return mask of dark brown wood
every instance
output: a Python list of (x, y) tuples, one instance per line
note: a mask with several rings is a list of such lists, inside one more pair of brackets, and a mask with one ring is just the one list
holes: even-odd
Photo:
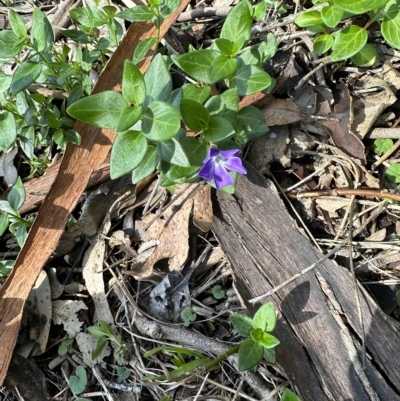
[[(361, 288), (361, 306), (365, 324), (367, 355), (366, 369), (362, 370), (361, 355), (361, 332), (351, 275), (349, 271), (328, 259), (317, 268), (279, 291), (265, 301), (273, 301), (279, 311), (279, 320), (275, 333), (281, 342), (277, 349), (277, 360), (298, 392), (303, 401), (349, 400), (400, 400), (400, 336), (398, 328), (379, 308), (365, 290)], [(233, 196), (218, 192), (213, 229), (232, 265), (237, 288), (245, 301), (265, 293), (308, 266), (316, 262), (321, 256), (299, 230), (280, 199), (267, 181), (248, 166), (248, 175), (240, 177), (237, 189)], [(249, 310), (253, 313), (259, 307), (248, 304)]]

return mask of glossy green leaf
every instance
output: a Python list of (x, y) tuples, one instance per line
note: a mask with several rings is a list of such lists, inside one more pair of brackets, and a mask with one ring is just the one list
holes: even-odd
[(203, 135), (206, 140), (213, 143), (223, 140), (229, 137), (234, 135), (235, 132), (233, 127), (227, 119), (220, 117), (211, 117), (208, 124), (207, 128), (203, 131)]
[(112, 329), (110, 324), (108, 322), (101, 320), (99, 320), (100, 325), (104, 333), (111, 337), (113, 337)]
[(87, 377), (85, 368), (83, 366), (79, 366), (76, 368), (75, 375), (70, 376), (68, 383), (71, 390), (75, 395), (82, 393), (85, 389), (87, 384)]
[(143, 108), (140, 106), (136, 108), (130, 107), (132, 106), (128, 106), (122, 110), (120, 115), (119, 117), (117, 129), (116, 128), (117, 133), (125, 131), (131, 128), (138, 122), (141, 117), (143, 112)]
[(71, 105), (67, 110), (68, 114), (77, 119), (96, 126), (98, 127), (105, 128), (117, 129), (119, 117), (122, 110), (128, 106), (122, 95), (119, 92), (111, 91), (106, 91), (80, 99)]
[(331, 4), (333, 5), (323, 7), (321, 11), (321, 16), (323, 21), (328, 27), (332, 28), (336, 27), (341, 20), (344, 14), (344, 12), (342, 8), (341, 8), (336, 4)]
[(283, 393), (281, 399), (280, 397), (280, 401), (302, 401), (298, 396), (289, 389), (285, 389)]
[(222, 117), (226, 119), (233, 125), (235, 125), (238, 116), (239, 100), (238, 91), (234, 88), (228, 90), (224, 92), (220, 95), (214, 96), (207, 101), (205, 105), (209, 111), (211, 116), (218, 117)]
[(314, 40), (314, 42), (313, 49), (316, 55), (320, 56), (328, 51), (332, 48), (333, 42), (334, 40), (332, 35), (330, 34), (323, 34), (319, 36)]
[(248, 0), (242, 0), (230, 11), (225, 21), (220, 34), (220, 38), (227, 39), (233, 41), (240, 49), (244, 46), (251, 37), (252, 19), (252, 7)]
[(267, 42), (264, 41), (259, 45), (258, 50), (260, 57), (261, 62), (264, 63), (274, 57), (277, 52), (278, 46), (278, 42), (274, 34), (270, 32), (267, 36)]
[(132, 8), (130, 8), (116, 14), (116, 17), (121, 18), (125, 20), (132, 21), (148, 21), (152, 19), (155, 15), (153, 11), (152, 12), (152, 7), (148, 6), (139, 5)]
[(320, 12), (316, 10), (310, 10), (312, 11), (308, 11), (304, 12), (297, 17), (294, 21), (299, 27), (305, 27), (318, 26), (322, 24), (323, 24), (323, 22), (322, 17)]
[(11, 207), (8, 201), (6, 201), (0, 200), (0, 210), (11, 215), (16, 215), (17, 211), (12, 208)]
[(265, 348), (273, 348), (279, 345), (280, 341), (274, 336), (266, 332), (265, 331), (262, 335), (261, 339), (259, 341), (261, 345)]
[(47, 18), (46, 14), (38, 8), (34, 8), (33, 13), (32, 20), (31, 37), (31, 41), (33, 46), (37, 52), (45, 52), (49, 51), (54, 43), (54, 35), (51, 24)]
[(189, 75), (198, 81), (203, 82), (207, 84), (211, 84), (216, 83), (210, 79), (210, 72), (212, 67), (215, 60), (220, 54), (218, 51), (209, 49), (201, 49), (181, 55), (177, 55), (175, 54), (171, 56), (173, 61), (184, 71)]
[(253, 106), (245, 106), (239, 111), (238, 115), (238, 119), (242, 125), (243, 126), (265, 125), (265, 118), (262, 112), (257, 108)]
[(166, 141), (159, 142), (156, 147), (157, 154), (159, 158), (168, 162), (168, 163), (180, 166), (188, 167), (190, 164), (185, 152), (179, 142), (174, 138)]
[(263, 353), (263, 358), (268, 362), (274, 364), (276, 363), (276, 355), (275, 348), (264, 348)]
[(252, 341), (259, 342), (262, 338), (263, 334), (263, 330), (259, 328), (257, 328), (250, 331), (250, 337), (254, 340)]
[(240, 68), (245, 65), (261, 65), (261, 56), (258, 50), (258, 48), (249, 48), (235, 58), (238, 60), (238, 64), (239, 68)]
[(384, 38), (388, 44), (397, 49), (400, 49), (400, 11), (397, 11), (396, 14), (390, 16), (390, 18), (386, 17), (382, 22), (381, 27), (381, 31)]
[(179, 142), (183, 149), (188, 159), (191, 166), (202, 166), (203, 162), (207, 155), (208, 151), (208, 146), (197, 139), (193, 137), (186, 136), (179, 139)]
[(350, 0), (352, 1), (346, 0), (334, 0), (334, 3), (344, 10), (354, 14), (362, 14), (368, 11), (381, 8), (386, 4), (388, 0)]
[(23, 38), (19, 38), (13, 31), (9, 30), (0, 30), (0, 60), (7, 60), (11, 59), (17, 55), (22, 51), (24, 45), (25, 39)]
[[(1, 213), (0, 214), (0, 236), (3, 235), (7, 228), (9, 224), (9, 221), (8, 214), (3, 212)], [(0, 277), (3, 277), (4, 275), (3, 266), (0, 265)]]
[(262, 1), (260, 2), (254, 6), (254, 11), (253, 18), (255, 21), (259, 21), (260, 20), (265, 16), (268, 5), (267, 4), (265, 1)]
[(189, 99), (194, 100), (202, 104), (209, 98), (211, 91), (211, 90), (210, 86), (206, 86), (200, 87), (194, 84), (186, 84), (182, 86), (183, 92), (183, 98), (185, 99)]
[(343, 29), (337, 33), (334, 38), (334, 42), (332, 48), (332, 52), (331, 57), (332, 61), (339, 61), (344, 60), (351, 57), (361, 50), (364, 46), (368, 39), (368, 35), (367, 31), (363, 28), (354, 25), (348, 27)]
[(362, 49), (351, 58), (352, 62), (358, 66), (363, 67), (369, 67), (373, 65), (375, 63), (377, 55), (375, 48), (372, 44), (367, 43)]
[(27, 30), (24, 22), (17, 12), (15, 12), (12, 8), (8, 8), (8, 17), (11, 27), (13, 31), (18, 37), (22, 38), (26, 38), (27, 36)]
[(195, 132), (199, 132), (206, 128), (210, 118), (210, 114), (206, 107), (205, 107), (200, 103), (193, 100), (187, 99), (181, 99), (180, 104), (180, 109), (182, 117), (184, 121), (188, 128)]
[(162, 173), (160, 176), (160, 186), (167, 187), (176, 184), (180, 184), (188, 182), (192, 182), (199, 179), (198, 178), (197, 174), (199, 170), (198, 166), (183, 167), (183, 166), (172, 165), (166, 162), (162, 162), (160, 165), (162, 168)]
[(19, 65), (13, 77), (11, 85), (11, 91), (13, 95), (25, 89), (31, 85), (39, 77), (42, 68), (41, 64), (34, 62), (30, 61), (26, 61)]
[(244, 340), (240, 346), (238, 352), (238, 368), (241, 372), (252, 368), (258, 364), (262, 360), (263, 356), (263, 346), (259, 343), (250, 338)]
[(101, 326), (90, 326), (86, 328), (89, 333), (97, 338), (100, 338), (105, 336), (105, 334)]
[(0, 112), (0, 148), (3, 152), (7, 152), (11, 148), (15, 142), (17, 135), (17, 129), (15, 120), (13, 114), (7, 111), (2, 111), (4, 112)]
[(231, 58), (221, 55), (216, 58), (210, 71), (210, 75), (209, 76), (212, 81), (217, 82), (229, 78), (234, 75), (238, 67), (238, 62), (235, 58)]
[(147, 148), (147, 141), (145, 137), (141, 132), (135, 131), (127, 131), (118, 135), (112, 147), (110, 163), (110, 175), (112, 179), (120, 177), (130, 172), (140, 164), (146, 154)]
[(128, 60), (125, 60), (123, 72), (122, 85), (122, 93), (125, 100), (133, 105), (138, 106), (145, 101), (146, 95), (146, 87), (144, 78), (142, 74), (136, 65), (132, 62)]
[(386, 177), (391, 181), (395, 183), (400, 183), (400, 164), (398, 163), (393, 163), (386, 171)]
[(96, 348), (92, 351), (92, 355), (91, 356), (93, 360), (99, 357), (99, 356), (102, 352), (108, 340), (108, 338), (104, 336), (100, 338), (99, 337)]
[(235, 56), (240, 49), (241, 48), (237, 46), (237, 44), (228, 39), (218, 38), (214, 42), (223, 55), (228, 56)]
[(151, 63), (144, 76), (144, 79), (146, 87), (146, 97), (145, 106), (148, 106), (152, 102), (157, 100), (162, 101), (168, 101), (172, 91), (172, 80), (161, 54), (157, 54)]
[(262, 305), (256, 312), (253, 318), (253, 327), (263, 329), (261, 330), (270, 332), (274, 330), (276, 325), (276, 315), (273, 303), (269, 302)]
[(63, 130), (64, 137), (67, 142), (70, 142), (78, 146), (80, 146), (82, 137), (74, 130), (72, 129), (65, 129), (67, 130)]
[(150, 104), (143, 115), (142, 122), (142, 131), (148, 139), (155, 141), (165, 141), (175, 136), (180, 127), (180, 112), (168, 103), (156, 101)]
[(392, 139), (388, 139), (380, 138), (379, 139), (375, 139), (373, 143), (373, 147), (375, 151), (380, 153), (383, 154), (390, 150), (392, 148), (393, 144), (393, 143)]
[(139, 43), (135, 49), (132, 61), (134, 62), (132, 63), (138, 64), (147, 54), (152, 47), (157, 43), (157, 39), (153, 37), (149, 38), (147, 38), (143, 40)]
[(24, 186), (20, 177), (19, 176), (16, 182), (9, 193), (7, 197), (7, 199), (11, 207), (15, 210), (19, 210), (25, 202), (26, 194)]
[(70, 9), (69, 12), (73, 19), (77, 21), (82, 25), (89, 28), (92, 28), (104, 25), (108, 23), (108, 16), (102, 10), (97, 7), (91, 7), (87, 6), (85, 7), (79, 7)]
[(252, 320), (249, 316), (242, 314), (238, 313), (234, 313), (229, 316), (229, 320), (230, 320), (234, 328), (238, 333), (239, 334), (244, 337), (248, 337), (250, 336), (250, 332), (253, 328)]
[(140, 181), (151, 175), (155, 170), (158, 160), (155, 146), (149, 145), (143, 158), (139, 165), (132, 171), (132, 184), (136, 184)]
[(270, 76), (262, 69), (257, 66), (253, 65), (242, 66), (238, 71), (231, 81), (231, 88), (237, 88), (238, 94), (241, 96), (254, 94), (255, 93), (267, 89), (271, 85), (272, 81)]

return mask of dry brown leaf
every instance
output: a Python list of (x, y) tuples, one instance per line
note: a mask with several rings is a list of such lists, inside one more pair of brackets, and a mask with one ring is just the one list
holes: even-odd
[(268, 95), (263, 99), (257, 103), (257, 107), (261, 110), (265, 118), (267, 126), (285, 125), (296, 122), (304, 119), (304, 117), (298, 108), (291, 99), (276, 99), (273, 95)]
[(52, 316), (54, 323), (58, 325), (63, 325), (64, 329), (67, 333), (69, 338), (74, 338), (77, 333), (79, 333), (83, 324), (79, 319), (77, 315), (80, 310), (88, 310), (87, 306), (82, 301), (68, 300), (57, 300), (52, 303), (53, 312)]
[(211, 197), (211, 187), (208, 185), (202, 185), (197, 191), (194, 196), (193, 215), (193, 224), (204, 232), (208, 232), (211, 228), (213, 216), (213, 211)]

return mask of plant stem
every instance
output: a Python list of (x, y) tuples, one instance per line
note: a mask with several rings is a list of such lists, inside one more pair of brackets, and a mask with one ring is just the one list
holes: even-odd
[(209, 371), (210, 370), (215, 366), (219, 365), (221, 362), (225, 360), (230, 356), (238, 352), (239, 346), (240, 348), (241, 343), (239, 343), (228, 350), (223, 354), (219, 356), (205, 365), (204, 367), (205, 371)]

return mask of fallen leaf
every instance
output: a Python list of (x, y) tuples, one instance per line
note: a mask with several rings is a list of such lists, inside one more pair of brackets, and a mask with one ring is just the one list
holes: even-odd
[(297, 106), (294, 103), (292, 99), (278, 99), (271, 95), (267, 95), (266, 97), (257, 103), (257, 107), (261, 110), (265, 118), (267, 126), (285, 125), (296, 122), (304, 119), (304, 117)]
[(57, 300), (52, 302), (53, 315), (52, 316), (54, 323), (59, 325), (63, 325), (64, 329), (67, 333), (69, 338), (74, 338), (80, 331), (83, 324), (79, 319), (77, 315), (80, 310), (88, 310), (87, 306), (81, 301), (69, 300)]

